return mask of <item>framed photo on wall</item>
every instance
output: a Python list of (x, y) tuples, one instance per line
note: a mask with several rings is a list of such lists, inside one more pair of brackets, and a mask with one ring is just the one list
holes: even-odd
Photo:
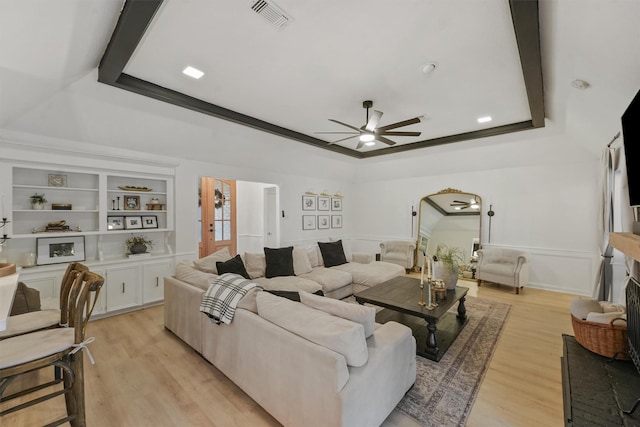
[(302, 197), (302, 210), (309, 211), (315, 211), (316, 209), (316, 196), (304, 195)]
[(331, 210), (334, 211), (342, 211), (342, 198), (332, 198), (331, 206)]
[(331, 201), (330, 197), (318, 196), (317, 200), (318, 208), (319, 211), (329, 211), (330, 209)]
[(304, 215), (302, 216), (303, 224), (303, 230), (315, 230), (316, 228), (316, 216), (314, 215)]
[(330, 227), (330, 216), (328, 215), (318, 215), (318, 229), (329, 229)]
[(331, 218), (331, 228), (342, 228), (342, 215), (332, 215)]
[(143, 228), (142, 223), (142, 218), (139, 216), (128, 216), (126, 217), (125, 218), (125, 228), (128, 229), (139, 229)]
[(74, 262), (77, 261), (85, 261), (85, 243), (84, 236), (74, 236), (71, 237), (37, 238), (37, 265), (43, 265)]

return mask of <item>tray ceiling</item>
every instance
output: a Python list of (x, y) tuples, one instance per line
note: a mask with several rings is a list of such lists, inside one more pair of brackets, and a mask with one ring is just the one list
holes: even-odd
[[(282, 136), (289, 139), (358, 158), (375, 156), (544, 126), (537, 0), (463, 0), (454, 2), (406, 0), (391, 3), (380, 0), (325, 1), (320, 3), (283, 0), (269, 4), (284, 11), (288, 18), (284, 28), (278, 28), (251, 8), (255, 1), (225, 2), (214, 0), (166, 1), (127, 1), (99, 68), (99, 81), (189, 109)], [(422, 132), (419, 137), (392, 136), (394, 147), (381, 143), (355, 150), (358, 137), (334, 144), (329, 143), (350, 135), (316, 133), (350, 131), (329, 118), (359, 127), (367, 122), (363, 100), (373, 100), (373, 109), (383, 112), (379, 127), (423, 115), (422, 122), (395, 130)], [(181, 74), (183, 69), (190, 65), (205, 72), (199, 81)], [(428, 75), (420, 68), (430, 62), (436, 66)], [(478, 123), (477, 117), (492, 116), (491, 123)]]

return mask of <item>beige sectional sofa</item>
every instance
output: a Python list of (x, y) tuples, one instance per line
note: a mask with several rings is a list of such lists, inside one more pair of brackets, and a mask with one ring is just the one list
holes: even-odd
[[(380, 425), (395, 407), (415, 381), (416, 371), (415, 341), (409, 328), (394, 322), (382, 325), (374, 323), (375, 312), (369, 308), (300, 291), (302, 302), (293, 302), (255, 288), (241, 300), (230, 325), (217, 325), (199, 310), (202, 297), (215, 275), (198, 270), (188, 263), (177, 265), (175, 277), (165, 277), (165, 326), (201, 354), (281, 423), (285, 426), (340, 426), (351, 427)], [(261, 283), (293, 289), (295, 277), (277, 285), (271, 278)], [(336, 273), (354, 274), (332, 268), (330, 272), (315, 271), (324, 280)], [(310, 306), (305, 303), (308, 298), (319, 300), (321, 305)], [(315, 287), (305, 282), (311, 292), (321, 284), (307, 278)], [(362, 277), (360, 286), (366, 286), (368, 278)], [(359, 310), (355, 320), (351, 315), (353, 310)]]

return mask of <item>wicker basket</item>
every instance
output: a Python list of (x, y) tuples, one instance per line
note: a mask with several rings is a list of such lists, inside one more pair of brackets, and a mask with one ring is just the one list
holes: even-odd
[(630, 360), (626, 325), (613, 325), (614, 319), (608, 324), (592, 322), (579, 319), (571, 315), (574, 334), (577, 341), (585, 348), (597, 354), (610, 358), (614, 358), (618, 360)]

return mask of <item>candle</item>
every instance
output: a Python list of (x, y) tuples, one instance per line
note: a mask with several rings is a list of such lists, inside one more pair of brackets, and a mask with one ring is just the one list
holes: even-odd
[(426, 260), (423, 256), (423, 263), (421, 267), (421, 277), (420, 284), (423, 285), (424, 281), (424, 274), (425, 262)]
[(431, 278), (432, 278), (431, 260), (430, 258), (429, 258), (427, 259), (428, 267), (428, 277)]

